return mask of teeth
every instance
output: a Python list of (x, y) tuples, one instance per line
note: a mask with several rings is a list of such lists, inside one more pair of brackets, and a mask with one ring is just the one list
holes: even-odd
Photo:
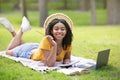
[(62, 36), (62, 34), (58, 34), (58, 36)]

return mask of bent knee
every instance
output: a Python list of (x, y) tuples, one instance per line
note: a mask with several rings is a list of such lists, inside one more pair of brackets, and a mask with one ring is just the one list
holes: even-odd
[(6, 50), (6, 54), (9, 55), (13, 56), (13, 51), (11, 50)]

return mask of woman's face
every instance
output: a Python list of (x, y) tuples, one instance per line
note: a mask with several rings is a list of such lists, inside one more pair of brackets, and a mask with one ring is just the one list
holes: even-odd
[(63, 39), (65, 36), (67, 32), (66, 28), (64, 24), (59, 22), (60, 23), (58, 23), (53, 26), (53, 30), (52, 33), (55, 39), (58, 40), (63, 40)]

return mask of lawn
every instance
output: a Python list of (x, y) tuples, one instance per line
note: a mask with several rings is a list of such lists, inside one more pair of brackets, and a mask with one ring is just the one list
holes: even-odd
[[(67, 76), (61, 73), (57, 73), (56, 71), (51, 72), (47, 74), (43, 74), (30, 69), (30, 68), (22, 66), (22, 64), (16, 62), (6, 58), (0, 56), (0, 80), (39, 80), (120, 80), (120, 54), (119, 56), (120, 50), (120, 26), (104, 26), (106, 25), (98, 26), (83, 26), (85, 25), (80, 26), (80, 25), (76, 23), (74, 28), (73, 29), (74, 38), (73, 39), (73, 46), (72, 55), (77, 56), (88, 58), (96, 60), (97, 54), (98, 51), (106, 49), (111, 49), (108, 66), (103, 67), (97, 70), (90, 69), (90, 73), (88, 74), (79, 75), (73, 76)], [(44, 33), (44, 29), (36, 26), (37, 24), (32, 22), (32, 27), (33, 27), (31, 31), (27, 32), (24, 33), (23, 38), (26, 42), (37, 42), (39, 43), (43, 36), (36, 32), (36, 30), (38, 30), (43, 33)], [(0, 51), (4, 51), (12, 37), (6, 29), (4, 29), (0, 24)], [(15, 30), (19, 30), (18, 29), (20, 25), (20, 15), (17, 13), (19, 16), (18, 18), (12, 17), (10, 12), (10, 15), (5, 15), (8, 17), (15, 27)], [(16, 19), (15, 22), (10, 18)], [(34, 21), (34, 17), (33, 16), (29, 17), (32, 18)], [(69, 13), (67, 12), (66, 12), (67, 14)], [(29, 16), (31, 14), (30, 12)], [(2, 15), (6, 16), (3, 14), (2, 14)], [(54, 12), (49, 12), (52, 13)], [(72, 15), (71, 13), (70, 15)]]
[[(86, 74), (78, 76), (66, 76), (66, 75), (55, 72), (55, 71), (48, 74), (42, 74), (38, 72), (32, 70), (26, 67), (24, 67), (19, 63), (17, 63), (11, 60), (1, 57), (0, 58), (0, 79), (5, 80), (33, 80), (31, 79), (38, 80), (38, 79), (45, 80), (80, 80), (78, 79), (87, 80), (119, 80), (120, 76), (120, 65), (119, 61), (120, 55), (119, 56), (120, 50), (120, 40), (119, 38), (120, 34), (119, 29), (120, 31), (120, 27), (112, 26), (96, 26), (94, 27), (89, 26), (85, 27), (75, 27), (73, 30), (74, 37), (73, 42), (73, 48), (72, 55), (79, 56), (96, 60), (97, 52), (101, 50), (110, 48), (111, 49), (109, 61), (109, 65), (98, 70), (89, 70), (92, 71), (88, 74)], [(42, 37), (39, 33), (36, 32), (36, 30), (41, 30), (39, 31), (43, 32), (43, 29), (41, 28), (34, 28), (30, 31), (25, 33), (23, 37), (25, 41), (31, 42), (40, 42), (40, 41)], [(9, 42), (9, 41), (12, 37), (8, 32), (7, 30), (0, 26), (1, 27), (0, 32), (0, 47), (1, 51), (4, 50), (5, 50), (5, 48)], [(5, 34), (2, 34), (3, 33)]]

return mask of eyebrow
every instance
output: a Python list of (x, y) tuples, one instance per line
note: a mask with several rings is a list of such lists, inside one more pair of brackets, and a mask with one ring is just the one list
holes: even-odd
[[(58, 28), (58, 26), (54, 26), (54, 28)], [(67, 28), (63, 26), (61, 27), (59, 28)]]

